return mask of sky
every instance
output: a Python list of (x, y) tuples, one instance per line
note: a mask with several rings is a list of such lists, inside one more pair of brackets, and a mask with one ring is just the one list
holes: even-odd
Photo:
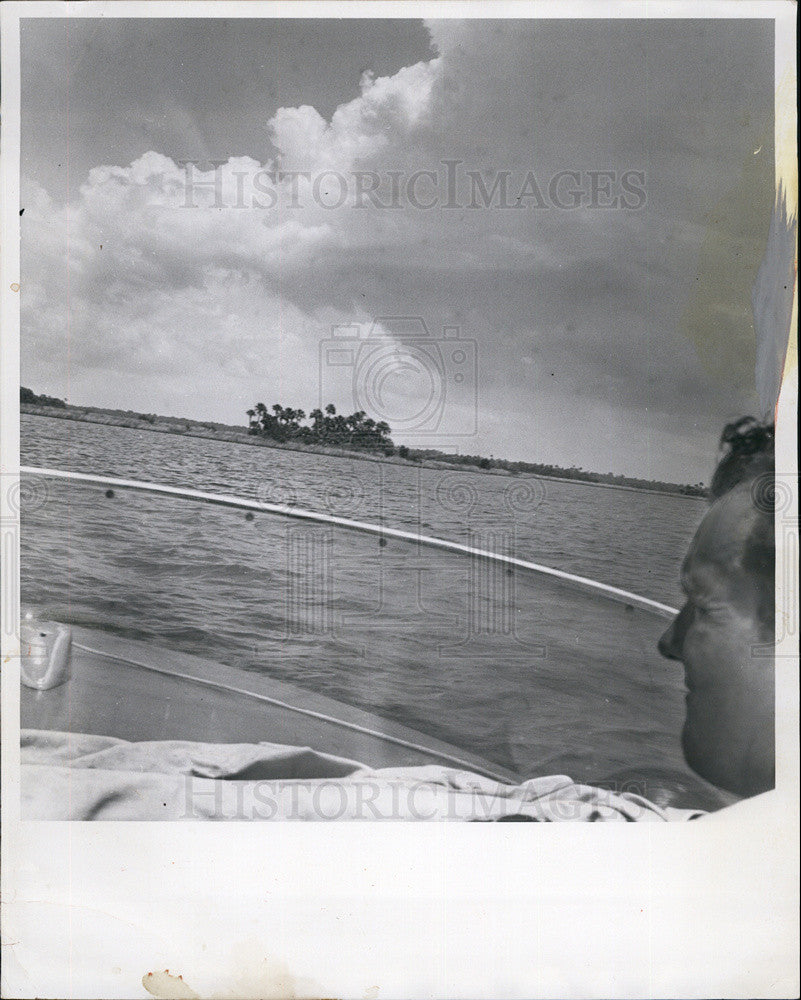
[(257, 400), (310, 409), (327, 402), (389, 421), (397, 443), (681, 482), (708, 481), (723, 423), (757, 409), (751, 288), (765, 247), (773, 198), (773, 25), (771, 21), (146, 20), (32, 19), (22, 22), (22, 382), (75, 403), (240, 423)]

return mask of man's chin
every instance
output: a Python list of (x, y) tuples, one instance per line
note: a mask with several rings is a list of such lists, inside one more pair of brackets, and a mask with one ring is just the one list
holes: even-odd
[(721, 747), (717, 747), (701, 742), (695, 738), (692, 726), (686, 723), (682, 732), (682, 748), (686, 762), (697, 774), (718, 787), (730, 792), (740, 795), (744, 794), (741, 790), (735, 775), (731, 773), (730, 758)]
[(696, 773), (719, 788), (742, 797), (750, 797), (772, 789), (774, 785), (774, 777), (773, 768), (769, 766), (762, 767), (745, 765), (741, 757), (730, 744), (716, 744), (702, 743), (695, 738), (691, 727), (685, 724), (682, 734), (682, 748), (686, 762)]

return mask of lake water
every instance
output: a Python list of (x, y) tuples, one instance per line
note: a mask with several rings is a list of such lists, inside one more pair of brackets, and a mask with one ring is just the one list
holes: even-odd
[[(249, 521), (242, 512), (121, 490), (109, 499), (101, 487), (31, 479), (23, 493), (22, 598), (55, 618), (101, 628), (294, 682), (438, 736), (528, 776), (559, 772), (587, 782), (629, 772), (644, 786), (669, 785), (696, 798), (706, 790), (683, 764), (678, 740), (683, 716), (682, 667), (661, 659), (654, 647), (665, 620), (530, 574), (416, 545), (258, 514)], [(134, 479), (284, 503), (461, 542), (584, 575), (677, 606), (679, 563), (705, 508), (697, 499), (519, 476), (510, 477), (328, 457), (36, 416), (22, 415), (22, 463)]]

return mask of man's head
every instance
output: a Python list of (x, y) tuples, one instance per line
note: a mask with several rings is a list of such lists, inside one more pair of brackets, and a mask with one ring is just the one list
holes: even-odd
[(682, 568), (682, 584), (687, 601), (658, 644), (662, 655), (683, 661), (688, 692), (682, 742), (686, 760), (701, 775), (720, 787), (744, 796), (766, 791), (774, 785), (774, 667), (771, 647), (774, 640), (774, 579), (775, 547), (772, 506), (773, 488), (773, 431), (748, 417), (725, 428), (722, 443), (727, 450), (712, 479), (712, 503), (692, 542)]

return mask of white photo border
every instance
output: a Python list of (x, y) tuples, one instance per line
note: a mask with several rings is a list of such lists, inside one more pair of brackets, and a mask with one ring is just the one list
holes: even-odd
[[(798, 637), (788, 636), (777, 663), (777, 789), (702, 823), (654, 825), (437, 824), (23, 823), (19, 817), (19, 683), (15, 620), (19, 579), (18, 517), (9, 501), (19, 476), (19, 20), (31, 17), (526, 17), (771, 18), (776, 24), (776, 80), (795, 73), (796, 6), (783, 2), (738, 2), (714, 3), (458, 3), (6, 3), (2, 5), (2, 260), (0, 282), (2, 333), (2, 529), (3, 997), (144, 997), (143, 976), (169, 969), (199, 996), (250, 996), (407, 997), (785, 997), (798, 992)], [(786, 373), (778, 408), (778, 468), (794, 476), (795, 526), (798, 522), (796, 428), (798, 360)], [(798, 607), (798, 593), (782, 590), (792, 578), (779, 559), (777, 605)], [(778, 123), (796, 110), (786, 104), (776, 109)]]

